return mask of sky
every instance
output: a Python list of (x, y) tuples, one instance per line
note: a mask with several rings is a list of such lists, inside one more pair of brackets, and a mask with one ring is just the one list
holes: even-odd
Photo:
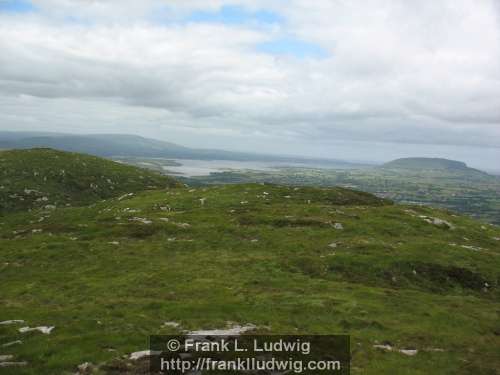
[(500, 1), (494, 0), (153, 0), (0, 0), (0, 130), (47, 131), (74, 133), (129, 133), (160, 139), (188, 146), (378, 162), (409, 156), (445, 157), (464, 161), (475, 167), (500, 170)]

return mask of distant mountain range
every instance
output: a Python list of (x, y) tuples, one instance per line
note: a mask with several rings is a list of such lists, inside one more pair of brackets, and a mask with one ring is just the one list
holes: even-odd
[(172, 143), (134, 135), (108, 134), (75, 135), (67, 134), (35, 132), (10, 132), (0, 131), (0, 148), (7, 149), (50, 148), (66, 151), (84, 153), (104, 157), (117, 157), (121, 156), (134, 157), (156, 157), (178, 159), (216, 160), (261, 161), (295, 163), (343, 168), (355, 168), (363, 165), (340, 160), (258, 154), (210, 149), (194, 149)]
[[(321, 158), (312, 158), (296, 156), (284, 156), (230, 151), (215, 149), (203, 149), (186, 147), (173, 143), (134, 135), (120, 134), (95, 134), (83, 135), (43, 132), (28, 132), (0, 131), (0, 149), (15, 149), (50, 148), (65, 151), (83, 153), (101, 157), (114, 158), (124, 157), (211, 160), (251, 161), (302, 164), (308, 167), (320, 167), (344, 169), (354, 169), (374, 166), (358, 163), (335, 159)], [(469, 167), (463, 162), (439, 158), (412, 157), (393, 160), (379, 167), (385, 169), (425, 170), (439, 170), (477, 175), (486, 173)]]

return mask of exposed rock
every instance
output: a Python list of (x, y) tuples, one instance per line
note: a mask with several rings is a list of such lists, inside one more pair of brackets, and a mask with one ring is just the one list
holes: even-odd
[(15, 357), (12, 355), (0, 355), (0, 362), (3, 362), (12, 360)]
[(380, 349), (388, 351), (392, 351), (393, 349), (394, 348), (390, 345), (386, 344), (377, 344), (372, 346), (375, 348)]
[(27, 365), (28, 363), (24, 361), (20, 362), (0, 362), (0, 368), (13, 367), (22, 367)]
[(17, 340), (15, 341), (9, 342), (2, 345), (2, 347), (8, 347), (20, 344), (22, 344), (22, 341), (21, 340)]
[(254, 330), (258, 327), (252, 324), (248, 324), (244, 326), (236, 325), (230, 328), (224, 329), (202, 330), (192, 331), (188, 332), (188, 336), (234, 336), (239, 335), (246, 332)]
[(334, 229), (338, 230), (342, 230), (344, 229), (342, 224), (340, 223), (334, 223), (333, 225)]
[(175, 328), (176, 328), (180, 327), (180, 323), (175, 322), (171, 321), (173, 322), (164, 322), (163, 325), (164, 326)]
[(14, 230), (12, 233), (16, 235), (20, 234), (24, 234), (28, 232), (28, 230), (26, 229), (22, 229), (20, 230)]
[(337, 246), (337, 243), (333, 242), (334, 243), (330, 243), (328, 246), (331, 248), (337, 248), (338, 244)]
[(119, 197), (118, 200), (119, 201), (120, 201), (126, 198), (131, 197), (135, 194), (133, 193), (127, 193), (129, 194), (125, 194)]
[(38, 331), (44, 334), (50, 334), (51, 332), (55, 327), (53, 326), (47, 327), (49, 326), (41, 326), (37, 327), (32, 327), (34, 328), (28, 327), (24, 327), (19, 329), (20, 334), (21, 333), (25, 333), (33, 331)]
[(29, 189), (25, 188), (24, 190), (24, 194), (28, 195), (35, 194), (39, 194), (39, 191), (33, 189)]
[(152, 224), (152, 221), (148, 219), (144, 218), (136, 217), (132, 217), (134, 218), (130, 218), (129, 221), (134, 221), (142, 223), (146, 225), (148, 225)]
[(402, 354), (409, 356), (413, 356), (417, 354), (419, 350), (415, 349), (394, 349), (393, 346), (392, 346), (388, 344), (376, 344), (372, 347), (386, 351), (396, 351)]
[(92, 372), (95, 366), (91, 363), (90, 362), (86, 362), (77, 366), (77, 368), (80, 374), (87, 374)]
[(202, 207), (205, 203), (206, 199), (207, 198), (201, 198), (199, 200)]
[(431, 224), (441, 227), (445, 227), (449, 229), (455, 229), (455, 226), (449, 222), (439, 218), (431, 217), (423, 215), (418, 216), (428, 223)]
[(24, 320), (6, 320), (8, 321), (4, 321), (0, 322), (0, 325), (6, 325), (17, 324), (21, 324), (25, 322)]
[(475, 251), (477, 251), (484, 250), (480, 247), (468, 245), (461, 245), (461, 247), (467, 249)]
[(132, 353), (129, 357), (130, 360), (138, 360), (143, 358), (153, 356), (162, 354), (161, 353), (161, 351), (157, 351), (145, 350), (144, 351), (140, 351)]

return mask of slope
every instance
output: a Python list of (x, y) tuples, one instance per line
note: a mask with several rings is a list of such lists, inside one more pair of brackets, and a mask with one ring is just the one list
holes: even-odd
[(33, 149), (29, 150), (13, 150), (0, 152), (0, 213), (42, 207), (90, 204), (102, 199), (147, 189), (163, 188), (178, 185), (176, 181), (171, 178), (146, 170), (86, 155), (69, 153), (47, 149)]
[[(100, 374), (137, 374), (145, 363), (128, 359), (131, 352), (147, 349), (148, 335), (175, 333), (185, 330), (223, 328), (232, 324), (255, 324), (259, 333), (351, 334), (352, 374), (493, 374), (500, 366), (498, 312), (500, 308), (499, 279), (500, 259), (500, 228), (441, 210), (395, 205), (366, 193), (337, 188), (280, 187), (272, 185), (249, 184), (163, 190), (140, 193), (121, 200), (114, 198), (86, 207), (16, 213), (3, 218), (0, 228), (0, 245), (3, 261), (0, 268), (2, 290), (0, 320), (24, 319), (23, 325), (0, 325), (0, 344), (22, 340), (20, 344), (3, 348), (1, 353), (28, 364), (16, 370), (18, 374), (47, 374), (74, 373), (80, 363), (89, 362), (100, 368)], [(56, 326), (50, 334), (18, 332), (19, 327)], [(404, 355), (400, 349), (414, 350), (415, 356)]]

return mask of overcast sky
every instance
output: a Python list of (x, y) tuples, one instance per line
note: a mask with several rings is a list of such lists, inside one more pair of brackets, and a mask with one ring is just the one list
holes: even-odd
[(193, 146), (374, 161), (382, 161), (403, 156), (438, 156), (463, 160), (474, 166), (500, 169), (500, 0), (234, 0), (0, 0), (0, 130), (54, 131), (80, 133), (133, 133)]

